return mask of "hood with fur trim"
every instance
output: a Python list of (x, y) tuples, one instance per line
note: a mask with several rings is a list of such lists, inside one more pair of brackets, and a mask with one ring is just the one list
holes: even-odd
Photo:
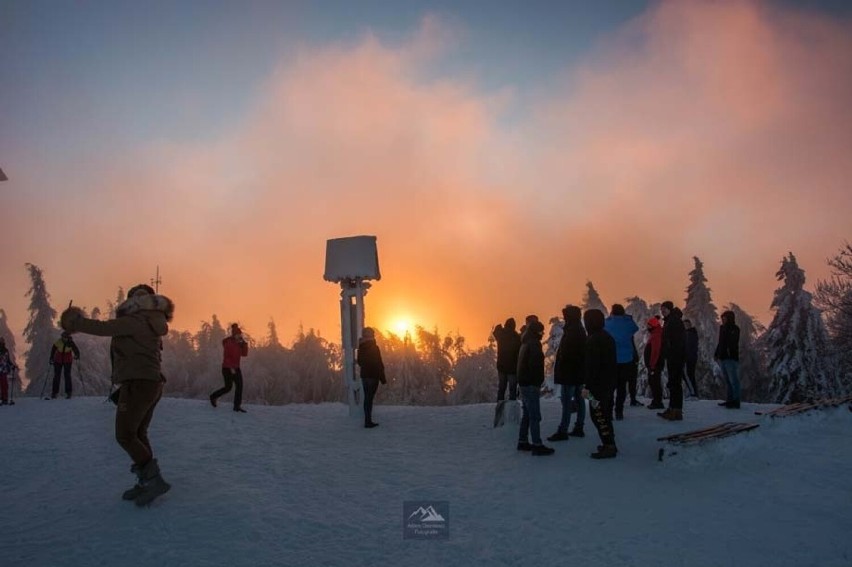
[(135, 295), (129, 298), (120, 304), (116, 311), (116, 317), (131, 315), (143, 311), (158, 311), (163, 313), (167, 322), (172, 320), (174, 313), (174, 304), (168, 297), (161, 295)]

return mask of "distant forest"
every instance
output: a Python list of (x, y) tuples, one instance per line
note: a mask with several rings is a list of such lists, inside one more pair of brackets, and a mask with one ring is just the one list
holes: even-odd
[[(817, 282), (814, 293), (805, 290), (805, 273), (792, 253), (782, 258), (776, 277), (780, 283), (772, 298), (773, 321), (765, 328), (733, 302), (722, 309), (734, 311), (741, 333), (740, 369), (744, 401), (785, 403), (852, 393), (852, 247), (847, 243), (828, 262), (832, 269), (830, 280)], [(377, 402), (389, 404), (444, 405), (492, 402), (497, 398), (496, 347), (492, 336), (484, 347), (468, 348), (464, 337), (418, 327), (413, 334), (402, 336), (377, 330), (377, 340), (387, 369), (388, 385), (379, 389)], [(299, 329), (290, 344), (282, 344), (275, 323), (271, 320), (264, 336), (249, 336), (250, 355), (243, 360), (245, 402), (257, 404), (319, 403), (344, 400), (340, 344), (322, 337), (315, 329)], [(222, 339), (227, 335), (225, 325), (214, 315), (195, 332), (173, 330), (164, 338), (163, 371), (168, 380), (164, 390), (167, 396), (204, 399), (221, 384)], [(39, 396), (52, 372), (48, 362), (50, 349), (59, 336), (56, 309), (52, 306), (42, 270), (33, 264), (25, 265), (31, 278), (29, 319), (23, 334), (25, 341), (22, 369), (28, 381), (25, 395)], [(685, 302), (679, 306), (699, 331), (700, 349), (697, 381), (701, 398), (724, 398), (724, 382), (713, 358), (721, 313), (713, 303), (703, 264), (696, 256), (693, 270), (688, 273)], [(82, 355), (72, 374), (76, 394), (106, 396), (110, 389), (109, 339), (84, 335), (74, 335)], [(562, 320), (556, 315), (549, 320), (549, 331), (543, 346), (546, 354), (548, 379), (543, 388), (546, 394), (555, 393), (550, 370), (562, 332)], [(619, 301), (643, 330), (646, 319), (659, 313), (659, 305), (634, 296)], [(588, 282), (580, 307), (608, 311), (592, 282)], [(110, 319), (125, 295), (121, 288), (103, 310), (94, 307), (88, 315), (98, 319)], [(4, 312), (0, 308), (0, 330), (14, 356), (17, 349)], [(647, 393), (647, 375), (640, 360), (640, 393)], [(645, 334), (641, 330), (634, 338), (639, 353), (644, 349)], [(521, 320), (526, 314), (504, 314)]]

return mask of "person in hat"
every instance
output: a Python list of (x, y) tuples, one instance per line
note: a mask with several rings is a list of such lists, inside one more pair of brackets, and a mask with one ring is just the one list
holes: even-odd
[(522, 344), (519, 354), (517, 374), (522, 398), (522, 418), (520, 423), (519, 436), (517, 447), (518, 451), (530, 451), (532, 455), (541, 456), (546, 456), (554, 453), (554, 449), (546, 446), (542, 443), (540, 432), (541, 411), (540, 406), (540, 390), (544, 380), (544, 355), (541, 342), (544, 332), (544, 325), (534, 316), (528, 316)]
[(79, 360), (80, 356), (79, 349), (68, 332), (63, 332), (60, 337), (52, 346), (50, 354), (50, 362), (53, 366), (54, 370), (54, 374), (52, 386), (51, 399), (56, 399), (59, 393), (61, 374), (64, 372), (66, 400), (72, 397), (72, 381), (71, 374), (72, 364), (74, 360)]
[(720, 366), (726, 381), (727, 391), (726, 401), (718, 404), (729, 409), (740, 409), (740, 383), (738, 374), (739, 368), (739, 350), (740, 330), (735, 321), (735, 313), (729, 309), (721, 314), (722, 325), (720, 327), (718, 343), (714, 355)]
[(357, 363), (360, 368), (360, 375), (363, 387), (365, 428), (373, 428), (379, 425), (372, 421), (372, 411), (374, 398), (377, 392), (379, 383), (386, 384), (385, 370), (380, 350), (376, 342), (374, 329), (366, 326), (362, 331), (362, 335), (359, 341), (357, 352)]
[(518, 395), (517, 376), (517, 362), (521, 344), (521, 335), (516, 330), (516, 322), (514, 318), (508, 318), (504, 325), (496, 324), (492, 334), (497, 344), (497, 357), (498, 389), (497, 402), (503, 401), (508, 387), (509, 400), (516, 400)]
[[(582, 312), (580, 307), (573, 305), (566, 305), (562, 311), (564, 323), (562, 336), (555, 356), (554, 367), (554, 382), (561, 385), (561, 420), (556, 432), (546, 439), (552, 442), (567, 440), (570, 436), (584, 437), (585, 401), (582, 397), (582, 386), (585, 381), (584, 360), (586, 333), (582, 324)], [(571, 412), (577, 412), (573, 430), (568, 433)]]
[(670, 301), (664, 301), (661, 305), (661, 311), (664, 321), (662, 340), (662, 350), (668, 375), (669, 401), (669, 407), (656, 415), (671, 421), (679, 421), (683, 419), (683, 380), (686, 357), (686, 337), (685, 328), (682, 319), (683, 315), (681, 310)]
[[(605, 319), (605, 331), (615, 339), (617, 359), (617, 377), (616, 381), (614, 411), (616, 420), (622, 420), (624, 416), (624, 405), (627, 398), (628, 384), (636, 382), (637, 367), (636, 350), (633, 340), (634, 335), (639, 329), (631, 315), (627, 314), (624, 307), (620, 304), (612, 304), (610, 316)], [(635, 401), (635, 386), (630, 398)]]
[(9, 378), (17, 367), (12, 360), (10, 352), (7, 347), (5, 337), (0, 336), (0, 405), (9, 405), (14, 403), (9, 396)]
[(86, 318), (79, 308), (71, 307), (63, 312), (60, 319), (61, 328), (69, 333), (79, 332), (99, 336), (111, 336), (110, 353), (112, 364), (112, 381), (120, 386), (115, 421), (115, 438), (132, 460), (131, 470), (137, 477), (137, 483), (121, 495), (124, 500), (133, 500), (139, 506), (145, 506), (169, 490), (170, 486), (163, 478), (147, 432), (155, 409), (161, 397), (165, 378), (161, 371), (162, 337), (168, 333), (168, 322), (173, 319), (174, 303), (165, 296), (156, 294), (150, 286), (141, 284), (131, 288), (127, 294), (127, 299), (116, 308), (116, 318), (106, 321)]
[(233, 411), (241, 413), (247, 413), (242, 407), (243, 376), (240, 367), (240, 359), (248, 355), (248, 344), (243, 335), (241, 329), (237, 323), (233, 323), (230, 328), (231, 334), (222, 341), (223, 347), (223, 354), (222, 373), (224, 380), (224, 386), (210, 394), (209, 398), (213, 407), (217, 407), (218, 398), (230, 392), (233, 386), (236, 386), (233, 402)]
[(601, 443), (595, 452), (590, 455), (592, 459), (607, 459), (617, 457), (617, 449), (612, 417), (613, 393), (616, 387), (617, 375), (617, 348), (615, 339), (605, 330), (605, 316), (600, 309), (588, 309), (583, 314), (584, 325), (588, 335), (586, 341), (584, 359), (586, 394), (590, 401), (590, 412), (591, 420), (598, 432)]
[(662, 397), (663, 395), (661, 378), (664, 365), (664, 360), (662, 356), (662, 326), (658, 316), (654, 316), (649, 319), (646, 324), (646, 330), (648, 334), (643, 354), (644, 362), (648, 377), (648, 383), (651, 390), (652, 401), (647, 407), (651, 410), (663, 409)]

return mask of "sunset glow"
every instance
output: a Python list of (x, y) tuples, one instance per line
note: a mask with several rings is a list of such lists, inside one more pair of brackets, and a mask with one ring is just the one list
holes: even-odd
[[(18, 0), (5, 7), (0, 30), (0, 59), (4, 116), (0, 129), (3, 210), (0, 302), (17, 334), (26, 326), (27, 261), (42, 267), (54, 303), (104, 308), (119, 289), (150, 280), (159, 265), (163, 291), (176, 302), (175, 329), (194, 329), (212, 316), (241, 321), (249, 334), (262, 337), (272, 317), (284, 339), (301, 325), (340, 341), (339, 288), (321, 279), (326, 239), (359, 234), (376, 235), (382, 275), (366, 296), (368, 323), (400, 334), (416, 325), (464, 334), (470, 346), (484, 345), (494, 323), (535, 313), (546, 321), (568, 302), (579, 302), (590, 279), (608, 305), (635, 294), (651, 302), (683, 299), (693, 255), (702, 259), (716, 306), (735, 302), (767, 322), (779, 259), (792, 250), (807, 273), (809, 285), (828, 275), (825, 258), (850, 237), (852, 160), (852, 22), (848, 12), (792, 7), (790, 2), (681, 0), (554, 4), (534, 10), (496, 1), (486, 22), (466, 3), (436, 13), (428, 3), (393, 3), (351, 12), (283, 2), (220, 14), (193, 0), (151, 13), (131, 3), (66, 3), (47, 11)], [(416, 298), (401, 316), (400, 298)]]

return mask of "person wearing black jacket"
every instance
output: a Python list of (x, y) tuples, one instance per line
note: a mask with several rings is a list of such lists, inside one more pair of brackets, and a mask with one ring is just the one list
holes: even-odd
[(589, 309), (582, 316), (588, 336), (585, 345), (585, 384), (590, 398), (590, 412), (592, 421), (598, 432), (601, 442), (596, 453), (590, 454), (593, 459), (615, 458), (617, 452), (612, 417), (613, 392), (616, 386), (617, 374), (617, 360), (615, 339), (605, 331), (605, 316), (599, 309)]
[(689, 319), (683, 319), (685, 330), (685, 349), (686, 371), (685, 380), (690, 397), (697, 397), (696, 369), (699, 351), (699, 339), (697, 330)]
[[(544, 332), (544, 326), (539, 320), (533, 320), (527, 324), (519, 354), (517, 371), (518, 381), (520, 387), (523, 406), (523, 411), (519, 433), (519, 439), (517, 447), (518, 451), (531, 451), (533, 455), (541, 456), (553, 454), (555, 450), (542, 444), (540, 433), (540, 425), (541, 417), (539, 396), (541, 387), (544, 381), (544, 355), (541, 342)], [(532, 444), (529, 443), (529, 436), (532, 436)]]
[[(585, 401), (581, 396), (582, 386), (585, 380), (584, 367), (584, 357), (586, 334), (581, 321), (581, 309), (573, 305), (567, 305), (562, 311), (564, 320), (563, 333), (555, 356), (554, 369), (554, 383), (561, 385), (561, 394), (562, 412), (560, 424), (556, 432), (547, 439), (553, 441), (567, 440), (569, 436), (584, 437)], [(577, 417), (575, 421), (574, 429), (569, 434), (568, 429), (573, 406), (576, 406)]]
[(362, 381), (364, 394), (364, 406), (365, 428), (373, 428), (379, 425), (372, 421), (372, 412), (373, 402), (379, 383), (386, 384), (385, 370), (380, 351), (375, 339), (375, 330), (369, 327), (364, 327), (357, 351), (357, 362), (360, 367), (360, 376)]
[(668, 409), (657, 414), (662, 418), (673, 421), (679, 421), (683, 419), (683, 389), (682, 384), (684, 371), (686, 350), (685, 339), (685, 330), (682, 320), (682, 311), (673, 305), (672, 301), (664, 301), (661, 306), (661, 311), (664, 318), (662, 341), (662, 350), (668, 374), (668, 385), (670, 397)]
[(518, 357), (521, 346), (521, 336), (516, 330), (516, 322), (514, 318), (508, 318), (503, 326), (498, 324), (494, 329), (493, 335), (497, 343), (497, 368), (499, 380), (497, 401), (499, 402), (505, 399), (505, 393), (508, 386), (510, 400), (516, 400), (518, 395), (517, 372)]
[(740, 329), (735, 323), (735, 315), (733, 311), (724, 311), (721, 316), (722, 323), (720, 329), (718, 342), (714, 356), (720, 365), (727, 384), (727, 400), (719, 405), (732, 409), (740, 409), (740, 384), (738, 375), (739, 357), (739, 347)]

